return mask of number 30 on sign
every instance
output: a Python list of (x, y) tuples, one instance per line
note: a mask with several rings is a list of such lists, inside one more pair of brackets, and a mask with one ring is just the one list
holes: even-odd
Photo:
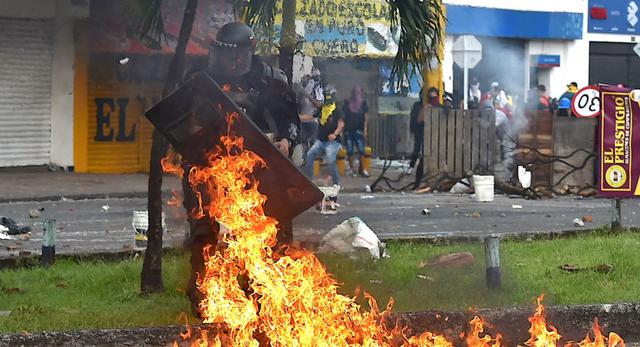
[(577, 117), (582, 118), (593, 118), (599, 116), (601, 112), (600, 95), (599, 89), (595, 86), (588, 86), (579, 90), (573, 97), (571, 105), (573, 114)]

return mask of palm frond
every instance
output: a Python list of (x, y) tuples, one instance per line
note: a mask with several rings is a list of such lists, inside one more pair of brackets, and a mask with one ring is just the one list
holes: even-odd
[(392, 32), (400, 31), (397, 54), (395, 56), (391, 73), (399, 84), (406, 78), (413, 76), (416, 72), (420, 73), (428, 62), (434, 57), (438, 58), (437, 51), (439, 46), (443, 39), (444, 24), (446, 20), (442, 0), (387, 0), (389, 7), (389, 18)]
[(273, 28), (276, 13), (277, 11), (277, 5), (279, 0), (234, 0), (234, 8), (236, 12), (242, 14), (243, 21), (253, 28), (260, 30), (269, 30)]
[(153, 49), (161, 49), (162, 40), (166, 40), (166, 34), (162, 14), (162, 0), (138, 0), (138, 5), (140, 9), (140, 17), (138, 21), (138, 26), (135, 34), (137, 39), (143, 43), (147, 47)]

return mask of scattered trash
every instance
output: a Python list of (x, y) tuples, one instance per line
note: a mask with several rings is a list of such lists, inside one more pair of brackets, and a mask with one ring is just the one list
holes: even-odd
[(4, 227), (8, 228), (8, 230), (7, 234), (10, 235), (16, 235), (25, 234), (31, 231), (31, 229), (29, 226), (25, 226), (19, 227), (16, 222), (12, 219), (7, 217), (1, 217), (0, 220), (0, 225), (4, 226)]
[(44, 208), (37, 208), (39, 209), (34, 209), (30, 210), (28, 214), (30, 218), (35, 219), (35, 218), (39, 218), (41, 213), (39, 212), (44, 211)]
[(426, 262), (421, 262), (419, 265), (420, 268), (429, 267), (458, 267), (471, 266), (475, 264), (475, 259), (473, 255), (469, 252), (461, 252), (459, 253), (454, 253), (436, 256), (430, 259)]
[(432, 190), (432, 188), (430, 187), (424, 187), (426, 188), (422, 188), (416, 191), (416, 193), (420, 194), (427, 193), (431, 192)]
[(367, 193), (371, 193), (372, 191), (371, 187), (369, 186), (371, 185), (366, 185), (365, 188), (365, 192)]
[(507, 214), (505, 213), (500, 213), (500, 217), (506, 218), (507, 216)]
[(531, 187), (531, 181), (532, 175), (531, 171), (526, 170), (523, 166), (518, 166), (518, 179), (521, 185), (524, 189), (527, 189)]
[(65, 289), (69, 287), (68, 284), (63, 281), (59, 281), (61, 282), (56, 283), (56, 287), (58, 288), (62, 288)]
[[(147, 238), (148, 222), (148, 211), (133, 211), (132, 220), (132, 226), (134, 230), (134, 237), (135, 247), (139, 248), (146, 247)], [(161, 224), (164, 231), (166, 233), (165, 215), (162, 211), (161, 220)]]
[(521, 205), (514, 204), (513, 206), (512, 204), (512, 209), (523, 209), (523, 206)]
[(324, 195), (323, 199), (316, 208), (321, 214), (337, 214), (337, 209), (339, 205), (337, 201), (338, 194), (341, 188), (339, 185), (334, 185), (332, 186), (319, 186), (318, 188), (322, 191)]
[(363, 195), (359, 197), (361, 198), (359, 199), (373, 199), (376, 197), (372, 195)]
[(591, 215), (586, 215), (582, 217), (582, 221), (585, 223), (589, 223), (593, 222), (593, 216)]
[(11, 315), (12, 311), (0, 311), (0, 317), (9, 317)]
[(464, 178), (456, 183), (449, 191), (450, 193), (457, 194), (463, 194), (470, 193), (473, 189), (468, 179)]
[(466, 214), (467, 217), (477, 217), (475, 218), (481, 217), (481, 213), (477, 211), (474, 211), (474, 212), (470, 214)]
[(63, 196), (61, 196), (60, 200), (64, 202), (69, 201), (70, 201), (72, 200)]
[(130, 58), (129, 57), (125, 57), (121, 59), (120, 58), (119, 62), (121, 65), (125, 65), (129, 63), (130, 62)]
[(383, 282), (380, 280), (369, 280), (369, 283), (372, 284), (380, 284)]
[(602, 263), (597, 265), (588, 267), (581, 267), (577, 265), (573, 264), (566, 264), (559, 266), (560, 269), (567, 272), (572, 272), (572, 273), (576, 272), (587, 271), (593, 271), (606, 274), (614, 271), (614, 266), (610, 264)]
[(422, 210), (422, 214), (425, 215), (430, 215), (431, 213), (432, 212), (428, 209), (426, 208)]
[(432, 277), (425, 276), (425, 275), (418, 274), (417, 277), (420, 279), (430, 281), (432, 282), (435, 281)]
[(352, 217), (338, 225), (326, 234), (321, 241), (321, 245), (318, 249), (318, 253), (334, 253), (347, 254), (351, 257), (357, 257), (356, 253), (360, 250), (367, 250), (370, 256), (375, 259), (387, 256), (385, 246), (378, 238), (376, 234), (358, 217)]
[(546, 214), (545, 216), (546, 218), (550, 218), (553, 217), (549, 214)]
[(580, 219), (578, 218), (576, 218), (573, 220), (574, 226), (578, 227), (582, 227), (584, 226), (584, 222)]
[(108, 211), (110, 210), (110, 206), (108, 205), (103, 205), (102, 208), (103, 211)]

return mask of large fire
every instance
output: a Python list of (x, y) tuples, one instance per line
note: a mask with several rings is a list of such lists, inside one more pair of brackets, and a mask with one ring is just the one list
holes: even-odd
[[(206, 296), (200, 305), (203, 322), (211, 326), (211, 330), (201, 329), (194, 337), (190, 332), (182, 336), (194, 346), (432, 346), (453, 346), (452, 342), (437, 334), (425, 332), (418, 336), (410, 336), (408, 329), (389, 322), (389, 316), (393, 302), (389, 303), (384, 311), (379, 310), (375, 299), (365, 293), (371, 310), (364, 310), (354, 298), (338, 294), (338, 285), (312, 252), (295, 247), (275, 252), (277, 220), (264, 215), (263, 206), (267, 198), (258, 191), (258, 183), (251, 178), (255, 168), (264, 166), (265, 162), (253, 152), (243, 149), (243, 139), (235, 136), (230, 132), (221, 138), (222, 145), (209, 154), (207, 165), (194, 167), (187, 173), (191, 186), (205, 187), (207, 197), (199, 196), (199, 210), (190, 212), (201, 217), (204, 211), (230, 229), (224, 240), (227, 246), (224, 250), (205, 249), (205, 274), (198, 279), (199, 290)], [(529, 346), (554, 346), (560, 337), (553, 326), (548, 331), (540, 298), (536, 312), (531, 319), (531, 339), (525, 343)], [(472, 330), (464, 335), (467, 346), (501, 347), (501, 336), (492, 337), (483, 333), (485, 323), (477, 316), (470, 324)], [(579, 346), (607, 346), (596, 322), (594, 342), (588, 336)], [(624, 346), (623, 340), (613, 333), (608, 338), (608, 346)], [(180, 166), (172, 166), (166, 159), (163, 163), (165, 170), (181, 175)], [(229, 115), (230, 129), (235, 118)]]

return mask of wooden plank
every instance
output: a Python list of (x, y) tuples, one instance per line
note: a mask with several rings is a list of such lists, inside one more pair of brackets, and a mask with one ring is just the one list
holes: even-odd
[(446, 168), (448, 173), (453, 174), (455, 173), (455, 134), (456, 130), (455, 123), (455, 114), (453, 110), (444, 111), (447, 117), (447, 164)]
[(479, 142), (481, 137), (479, 135), (481, 130), (480, 121), (480, 111), (475, 110), (471, 112), (472, 136), (472, 141), (471, 152), (472, 156), (471, 168), (474, 173), (478, 173), (479, 156), (480, 148)]
[(439, 143), (439, 117), (437, 111), (431, 109), (428, 113), (428, 118), (430, 118), (432, 127), (431, 126), (431, 131), (427, 140), (430, 142), (431, 150), (431, 156), (428, 160), (428, 165), (430, 169), (430, 173), (438, 172), (438, 165)]
[(463, 174), (467, 175), (466, 174), (473, 169), (471, 164), (472, 142), (472, 119), (470, 111), (462, 111), (463, 136), (463, 147), (462, 145), (463, 153)]
[(446, 143), (447, 135), (447, 126), (448, 126), (446, 113), (441, 109), (437, 110), (439, 120), (439, 140), (438, 171), (446, 171), (447, 167), (446, 166), (446, 160), (447, 160), (446, 156), (447, 142)]
[(488, 172), (493, 174), (494, 170), (494, 165), (496, 157), (495, 158), (497, 146), (496, 139), (495, 112), (487, 112), (488, 132)]
[(455, 134), (456, 138), (455, 139), (455, 175), (458, 177), (463, 177), (464, 174), (463, 165), (462, 166), (464, 152), (463, 147), (463, 115), (462, 110), (455, 110), (455, 128), (456, 126)]

